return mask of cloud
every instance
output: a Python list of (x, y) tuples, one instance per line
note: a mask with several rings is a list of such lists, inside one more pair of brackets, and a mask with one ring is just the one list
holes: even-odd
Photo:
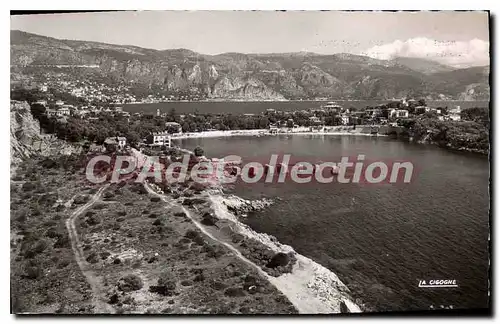
[(374, 58), (387, 60), (396, 57), (411, 57), (429, 59), (445, 64), (457, 67), (482, 66), (489, 64), (489, 42), (478, 39), (473, 39), (469, 41), (438, 41), (422, 37), (408, 39), (404, 41), (397, 40), (392, 43), (372, 47), (361, 54)]

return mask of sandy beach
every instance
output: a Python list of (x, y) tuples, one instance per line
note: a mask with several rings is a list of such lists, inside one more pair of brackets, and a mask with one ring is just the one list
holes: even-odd
[(292, 135), (326, 135), (337, 136), (341, 135), (362, 136), (388, 136), (381, 134), (374, 134), (363, 132), (363, 128), (352, 129), (352, 127), (344, 126), (335, 126), (327, 129), (326, 131), (312, 131), (307, 127), (296, 128), (289, 131), (284, 131), (272, 134), (268, 129), (238, 130), (214, 131), (208, 131), (187, 133), (175, 134), (172, 135), (172, 140), (178, 139), (195, 138), (233, 137), (234, 136), (269, 136)]

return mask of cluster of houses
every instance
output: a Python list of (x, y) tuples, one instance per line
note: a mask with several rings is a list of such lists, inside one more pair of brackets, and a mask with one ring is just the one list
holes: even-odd
[(418, 105), (415, 100), (402, 100), (399, 102), (393, 102), (390, 106), (383, 105), (376, 107), (368, 107), (364, 109), (352, 111), (333, 102), (329, 102), (319, 108), (315, 108), (306, 110), (291, 112), (283, 112), (272, 109), (267, 109), (267, 113), (278, 113), (282, 115), (282, 119), (269, 127), (270, 133), (277, 133), (279, 128), (284, 128), (292, 129), (301, 128), (295, 122), (297, 113), (307, 116), (309, 124), (312, 129), (324, 127), (326, 116), (336, 116), (337, 120), (336, 125), (341, 126), (366, 125), (397, 125), (397, 120), (407, 119), (413, 116), (433, 112), (438, 120), (446, 120), (457, 121), (461, 120), (461, 109), (459, 105), (452, 109), (442, 108), (435, 108), (424, 105)]
[(111, 114), (118, 114), (126, 117), (130, 117), (130, 113), (123, 111), (122, 107), (118, 106), (109, 107), (103, 108), (99, 108), (95, 106), (82, 106), (78, 107), (70, 104), (66, 104), (64, 101), (58, 100), (54, 103), (49, 105), (46, 100), (40, 100), (34, 103), (45, 106), (47, 116), (55, 117), (60, 118), (67, 116), (72, 116), (82, 118), (89, 118), (87, 119), (98, 118), (94, 116), (102, 113)]
[[(143, 141), (144, 146), (155, 148), (162, 148), (160, 147), (171, 148), (172, 146), (172, 137), (182, 133), (182, 128), (179, 123), (171, 122), (165, 122), (165, 131), (159, 132), (154, 132), (148, 135)], [(127, 141), (125, 137), (121, 136), (113, 136), (105, 139), (104, 144), (104, 148), (109, 152), (113, 152), (119, 150), (123, 150), (127, 145)]]

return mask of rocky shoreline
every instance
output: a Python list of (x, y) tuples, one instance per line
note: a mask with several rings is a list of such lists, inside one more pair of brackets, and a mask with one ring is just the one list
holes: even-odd
[[(285, 295), (301, 314), (326, 314), (347, 312), (352, 313), (362, 312), (363, 305), (356, 305), (351, 296), (348, 288), (333, 272), (310, 259), (297, 253), (291, 246), (281, 244), (274, 236), (263, 233), (259, 233), (239, 221), (238, 217), (244, 217), (250, 212), (256, 212), (272, 205), (272, 201), (268, 199), (254, 200), (247, 200), (237, 196), (223, 193), (223, 188), (207, 188), (196, 192), (193, 197), (190, 192), (186, 197), (186, 189), (183, 185), (171, 191), (172, 197), (193, 213), (193, 217), (210, 233), (221, 240), (232, 246), (247, 259), (261, 269), (269, 282)], [(163, 192), (161, 188), (155, 185), (156, 191)], [(183, 149), (184, 153), (190, 151)]]

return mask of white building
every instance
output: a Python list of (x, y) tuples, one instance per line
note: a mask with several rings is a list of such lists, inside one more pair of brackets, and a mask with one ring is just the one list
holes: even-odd
[(415, 108), (415, 113), (425, 113), (430, 111), (430, 107), (426, 106), (418, 106), (416, 107)]
[(121, 149), (123, 149), (126, 145), (126, 138), (121, 136), (116, 138), (118, 143), (118, 147)]
[(456, 121), (460, 121), (461, 119), (461, 110), (460, 106), (456, 106), (455, 108), (450, 110), (448, 118), (451, 120)]
[(172, 135), (167, 132), (161, 132), (157, 133), (153, 133), (150, 137), (149, 144), (151, 144), (155, 146), (163, 146), (163, 145), (169, 148), (172, 147), (171, 144), (171, 136)]
[(391, 109), (389, 115), (390, 118), (408, 118), (409, 114), (408, 110), (404, 109)]
[(67, 116), (70, 115), (70, 109), (67, 107), (62, 107), (58, 109), (57, 108), (56, 115), (59, 117), (63, 116)]
[(348, 125), (350, 120), (350, 117), (347, 115), (343, 115), (341, 116), (342, 122), (343, 125)]

